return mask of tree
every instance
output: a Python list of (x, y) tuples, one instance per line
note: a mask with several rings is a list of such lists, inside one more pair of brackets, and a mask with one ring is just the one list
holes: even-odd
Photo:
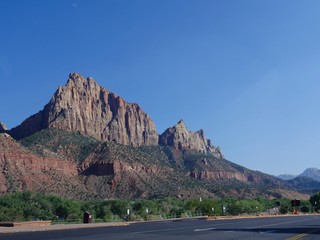
[(320, 192), (317, 193), (312, 196), (311, 196), (309, 201), (314, 208), (314, 209), (317, 213), (320, 209)]
[(121, 200), (115, 200), (117, 201), (112, 201), (111, 206), (111, 212), (115, 215), (119, 215), (117, 216), (123, 217), (125, 215), (127, 211), (128, 205), (127, 201)]

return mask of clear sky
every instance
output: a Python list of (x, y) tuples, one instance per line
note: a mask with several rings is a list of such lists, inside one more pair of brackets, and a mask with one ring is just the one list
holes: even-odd
[(42, 109), (49, 100), (59, 85), (65, 85), (69, 72), (79, 72), (86, 77), (91, 76), (101, 85), (119, 95), (129, 102), (138, 103), (153, 119), (160, 134), (183, 118), (190, 131), (196, 131), (202, 128), (215, 145), (219, 145), (227, 159), (248, 168), (276, 175), (282, 173), (300, 174), (307, 167), (320, 167), (320, 91), (320, 1), (314, 0), (167, 0), (50, 0), (0, 0), (0, 120), (10, 128), (19, 124), (26, 118)]

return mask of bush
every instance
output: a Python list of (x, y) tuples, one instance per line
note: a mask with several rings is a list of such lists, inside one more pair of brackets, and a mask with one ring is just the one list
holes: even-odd
[(310, 197), (309, 201), (313, 207), (315, 212), (318, 212), (320, 209), (320, 192), (317, 193)]

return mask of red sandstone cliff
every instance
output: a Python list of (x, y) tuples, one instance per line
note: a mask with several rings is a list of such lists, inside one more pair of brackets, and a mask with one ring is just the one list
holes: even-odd
[(6, 133), (0, 134), (0, 193), (4, 193), (10, 191), (36, 191), (49, 193), (53, 192), (58, 193), (64, 196), (74, 196), (85, 193), (85, 189), (78, 176), (77, 165), (75, 161), (71, 159), (43, 158), (32, 153), (27, 149), (23, 147)]

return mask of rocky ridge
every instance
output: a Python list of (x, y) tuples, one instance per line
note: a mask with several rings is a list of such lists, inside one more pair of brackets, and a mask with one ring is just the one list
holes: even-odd
[(74, 73), (69, 75), (68, 83), (63, 87), (59, 87), (49, 103), (38, 113), (25, 120), (21, 125), (15, 128), (10, 131), (11, 135), (17, 139), (20, 139), (29, 136), (38, 131), (48, 128), (57, 128), (69, 131), (78, 131), (102, 141), (114, 141), (126, 145), (138, 146), (143, 145), (158, 145), (158, 136), (155, 125), (151, 118), (136, 104), (127, 103), (120, 97), (100, 86), (91, 78), (85, 78), (80, 74)]
[(223, 156), (221, 152), (219, 147), (214, 147), (210, 140), (206, 139), (204, 132), (202, 129), (196, 132), (188, 131), (188, 130), (183, 120), (180, 120), (176, 125), (172, 127), (167, 129), (164, 133), (160, 135), (159, 140), (160, 145), (167, 145), (175, 149), (182, 150), (192, 150), (200, 152), (206, 154), (211, 154), (218, 158), (222, 158)]
[(62, 129), (68, 131), (77, 131), (101, 141), (111, 142), (112, 141), (122, 144), (136, 147), (144, 145), (148, 146), (167, 145), (180, 150), (191, 150), (213, 155), (220, 158), (223, 157), (219, 147), (214, 147), (209, 139), (207, 139), (202, 129), (196, 132), (188, 131), (184, 121), (180, 120), (175, 126), (167, 129), (164, 133), (159, 136), (156, 130), (156, 127), (152, 119), (140, 108), (138, 104), (127, 103), (124, 99), (116, 95), (112, 92), (102, 87), (91, 77), (85, 78), (80, 74), (76, 73), (71, 73), (65, 86), (60, 86), (51, 99), (39, 113), (33, 115), (24, 121), (18, 126), (10, 130), (10, 134), (16, 139), (21, 139), (31, 135), (43, 129), (52, 128)]

